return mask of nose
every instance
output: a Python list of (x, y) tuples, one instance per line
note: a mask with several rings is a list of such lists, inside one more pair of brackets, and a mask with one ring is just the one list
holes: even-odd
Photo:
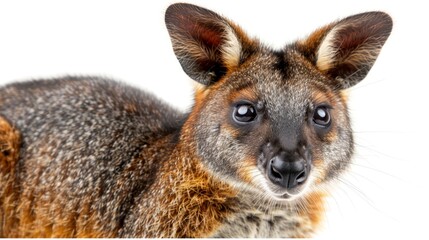
[(300, 157), (294, 157), (284, 153), (278, 155), (274, 157), (269, 161), (268, 168), (268, 176), (271, 181), (275, 184), (287, 189), (293, 189), (299, 185), (304, 183), (308, 176), (308, 171), (307, 162), (304, 158)]

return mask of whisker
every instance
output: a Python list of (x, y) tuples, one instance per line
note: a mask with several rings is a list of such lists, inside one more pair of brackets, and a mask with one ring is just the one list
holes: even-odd
[[(332, 199), (335, 204), (336, 208), (337, 208), (339, 213), (340, 213), (341, 217), (345, 218), (344, 217), (344, 214), (341, 207), (340, 206), (339, 202), (337, 200), (334, 195), (330, 195), (330, 199)], [(329, 204), (329, 201), (326, 201), (327, 204)], [(325, 215), (326, 219), (329, 219), (326, 217)]]
[(404, 159), (398, 158), (385, 153), (379, 151), (375, 149), (368, 146), (365, 146), (361, 144), (357, 143), (355, 143), (355, 145), (361, 148), (366, 149), (378, 154), (379, 155), (392, 159), (400, 161), (405, 161)]
[(358, 137), (360, 136), (358, 135), (369, 134), (408, 134), (407, 132), (403, 131), (399, 131), (377, 130), (362, 130), (356, 131), (358, 130), (353, 130), (353, 134), (354, 134)]
[(380, 170), (379, 169), (367, 166), (353, 162), (350, 162), (350, 166), (351, 165), (358, 167), (367, 169), (375, 172), (380, 173), (386, 176), (388, 176), (395, 179), (400, 181), (404, 181), (404, 180), (397, 176), (391, 174), (387, 172)]
[(355, 191), (358, 195), (362, 197), (362, 199), (366, 201), (369, 205), (376, 209), (376, 208), (373, 201), (362, 191), (352, 183), (346, 180), (347, 179), (343, 179), (340, 177), (338, 177), (337, 180), (344, 184), (344, 185), (349, 187), (351, 189)]
[(356, 192), (358, 196), (366, 202), (371, 208), (375, 210), (379, 213), (386, 217), (390, 218), (391, 220), (398, 221), (398, 219), (397, 219), (389, 213), (381, 210), (382, 209), (377, 208), (374, 202), (365, 194), (358, 188), (353, 184), (345, 180), (342, 180), (338, 178), (340, 182), (341, 182), (345, 185), (342, 186), (346, 186)]
[(358, 182), (358, 179), (356, 177), (356, 176), (361, 178), (376, 186), (381, 189), (384, 188), (376, 182), (365, 176), (359, 173), (352, 171), (350, 171), (348, 172), (350, 176), (354, 177), (356, 181), (357, 179)]

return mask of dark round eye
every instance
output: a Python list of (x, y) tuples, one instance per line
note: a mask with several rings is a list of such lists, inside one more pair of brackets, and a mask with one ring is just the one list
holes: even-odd
[(331, 121), (331, 119), (329, 111), (327, 107), (325, 106), (320, 106), (315, 108), (313, 115), (313, 122), (317, 125), (323, 127), (327, 127), (330, 125)]
[(233, 118), (236, 122), (241, 123), (248, 123), (254, 121), (257, 115), (257, 113), (253, 105), (246, 103), (242, 104), (240, 104), (236, 105), (233, 114)]

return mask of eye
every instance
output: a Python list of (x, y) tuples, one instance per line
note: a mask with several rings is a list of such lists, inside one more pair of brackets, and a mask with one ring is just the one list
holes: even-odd
[(249, 123), (255, 120), (257, 116), (257, 113), (254, 106), (252, 104), (246, 103), (242, 103), (244, 104), (240, 104), (236, 105), (233, 114), (233, 119), (238, 123)]
[(324, 106), (319, 106), (315, 108), (313, 115), (313, 121), (317, 126), (326, 128), (330, 126), (331, 120), (330, 113), (328, 107)]

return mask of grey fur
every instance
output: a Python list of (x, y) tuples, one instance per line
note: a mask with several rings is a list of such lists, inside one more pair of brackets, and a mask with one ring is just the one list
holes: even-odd
[[(172, 40), (173, 48), (185, 72), (205, 86), (198, 91), (195, 105), (189, 114), (178, 112), (152, 95), (113, 80), (91, 77), (68, 77), (11, 84), (0, 88), (0, 116), (20, 132), (22, 141), (15, 171), (17, 177), (13, 184), (17, 191), (13, 193), (17, 200), (8, 216), (17, 213), (14, 232), (7, 235), (0, 230), (0, 236), (42, 236), (156, 237), (311, 237), (318, 225), (323, 211), (323, 197), (324, 185), (337, 178), (349, 165), (353, 152), (353, 137), (343, 89), (362, 80), (374, 62), (392, 27), (391, 18), (386, 14), (377, 12), (354, 16), (329, 25), (305, 40), (289, 45), (279, 51), (275, 51), (246, 36), (235, 24), (206, 9), (186, 4), (174, 4), (166, 11), (166, 24)], [(309, 176), (293, 191), (270, 179), (270, 161), (286, 152), (306, 161)], [(236, 122), (233, 116), (235, 109), (243, 102), (252, 105), (257, 113), (255, 119), (247, 123)], [(316, 106), (326, 106), (332, 119), (330, 125), (320, 126), (313, 120)], [(327, 62), (321, 63), (317, 57), (321, 44), (343, 51), (334, 52), (324, 49)], [(332, 44), (323, 43), (330, 32)], [(347, 37), (351, 33), (362, 33), (355, 39)], [(370, 58), (362, 57), (368, 49), (372, 51)], [(9, 184), (9, 173), (0, 176)], [(336, 26), (341, 26), (341, 32), (333, 31)], [(368, 25), (375, 26), (367, 32)], [(364, 72), (353, 75), (355, 70)]]

